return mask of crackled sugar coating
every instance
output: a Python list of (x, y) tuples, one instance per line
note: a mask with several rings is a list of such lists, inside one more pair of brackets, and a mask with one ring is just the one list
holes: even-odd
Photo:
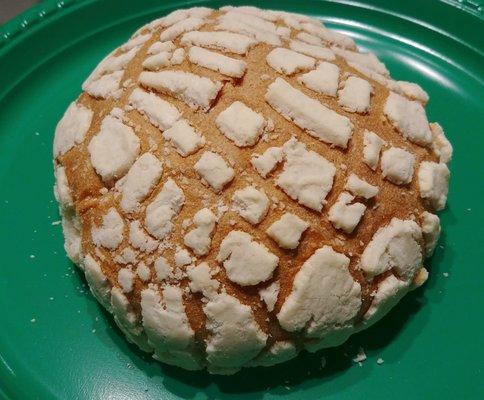
[(108, 55), (84, 82), (82, 95), (70, 105), (56, 129), (54, 144), (56, 196), (60, 204), (67, 255), (83, 269), (93, 294), (114, 316), (116, 322), (131, 341), (160, 361), (189, 369), (208, 369), (211, 373), (230, 374), (245, 366), (268, 366), (294, 358), (303, 348), (312, 351), (341, 344), (353, 333), (377, 321), (410, 290), (426, 281), (425, 257), (432, 253), (441, 231), (437, 212), (446, 204), (452, 148), (438, 123), (429, 123), (424, 109), (429, 96), (416, 84), (392, 79), (384, 64), (373, 54), (360, 53), (353, 40), (306, 16), (247, 7), (225, 7), (217, 11), (205, 8), (180, 9), (139, 29), (128, 42)]

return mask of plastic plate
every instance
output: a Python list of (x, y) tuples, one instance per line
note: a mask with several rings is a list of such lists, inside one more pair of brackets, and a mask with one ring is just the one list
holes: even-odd
[[(51, 145), (54, 129), (69, 102), (79, 94), (81, 83), (104, 55), (121, 43), (139, 26), (176, 8), (198, 5), (221, 6), (221, 1), (84, 1), (44, 2), (0, 28), (0, 394), (7, 399), (153, 399), (204, 398), (273, 399), (284, 396), (289, 399), (462, 399), (483, 398), (483, 307), (483, 182), (484, 24), (478, 4), (462, 2), (417, 1), (258, 1), (257, 6), (309, 14), (322, 18), (327, 25), (353, 36), (361, 47), (377, 53), (397, 79), (419, 82), (428, 92), (431, 99), (427, 109), (430, 121), (440, 121), (455, 148), (448, 208), (441, 214), (444, 233), (433, 258), (426, 263), (431, 275), (425, 287), (407, 296), (386, 318), (372, 328), (351, 338), (344, 346), (315, 354), (306, 354), (281, 366), (245, 370), (232, 377), (211, 376), (204, 372), (193, 373), (160, 364), (128, 344), (108, 316), (87, 292), (84, 278), (65, 257), (58, 213), (52, 192), (53, 179)], [(351, 361), (361, 345), (369, 357), (360, 365)]]

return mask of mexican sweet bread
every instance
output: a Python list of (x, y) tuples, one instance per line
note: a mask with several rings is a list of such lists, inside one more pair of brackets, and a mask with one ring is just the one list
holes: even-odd
[(128, 41), (107, 56), (84, 82), (82, 95), (70, 105), (56, 128), (54, 143), (55, 193), (60, 204), (67, 255), (82, 269), (93, 294), (113, 317), (128, 339), (160, 361), (192, 370), (207, 368), (211, 373), (230, 374), (244, 367), (272, 365), (293, 358), (303, 349), (312, 351), (341, 344), (353, 333), (366, 328), (385, 315), (406, 293), (426, 281), (428, 273), (422, 264), (434, 249), (441, 230), (436, 212), (446, 204), (452, 148), (438, 123), (429, 123), (424, 108), (429, 96), (416, 84), (392, 79), (385, 65), (372, 53), (361, 53), (351, 38), (327, 29), (321, 22), (303, 15), (246, 7), (198, 8), (179, 10), (141, 27)]

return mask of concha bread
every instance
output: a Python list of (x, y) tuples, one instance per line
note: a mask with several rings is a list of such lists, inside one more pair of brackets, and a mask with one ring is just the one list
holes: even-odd
[(193, 370), (207, 368), (211, 373), (229, 374), (247, 366), (268, 366), (293, 358), (303, 349), (314, 351), (343, 343), (351, 334), (376, 322), (409, 291), (426, 281), (425, 258), (433, 252), (441, 229), (436, 212), (445, 206), (452, 148), (439, 125), (428, 123), (424, 108), (429, 96), (416, 84), (393, 80), (384, 64), (372, 54), (360, 53), (352, 39), (328, 29), (319, 21), (306, 16), (246, 7), (214, 9), (200, 8), (178, 10), (139, 29), (129, 41), (108, 55), (84, 82), (82, 95), (70, 105), (56, 129), (54, 144), (56, 196), (60, 204), (67, 254), (85, 273), (90, 289), (130, 340), (162, 362)]

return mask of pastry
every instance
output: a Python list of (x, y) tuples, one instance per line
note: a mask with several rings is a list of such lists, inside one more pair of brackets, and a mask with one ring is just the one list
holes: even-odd
[(210, 373), (231, 374), (244, 367), (269, 366), (295, 357), (302, 350), (315, 351), (343, 343), (351, 334), (368, 327), (385, 315), (406, 293), (424, 283), (428, 274), (423, 264), (436, 245), (441, 229), (436, 213), (446, 205), (452, 148), (438, 123), (428, 123), (425, 108), (429, 95), (417, 84), (392, 79), (385, 65), (373, 54), (360, 52), (351, 38), (326, 28), (320, 21), (303, 15), (245, 7), (224, 7), (219, 10), (196, 8), (179, 10), (141, 27), (127, 42), (105, 57), (83, 84), (83, 94), (71, 104), (57, 126), (54, 139), (55, 193), (60, 205), (67, 256), (83, 270), (93, 295), (112, 315), (129, 340), (160, 361), (192, 370), (207, 368)]

